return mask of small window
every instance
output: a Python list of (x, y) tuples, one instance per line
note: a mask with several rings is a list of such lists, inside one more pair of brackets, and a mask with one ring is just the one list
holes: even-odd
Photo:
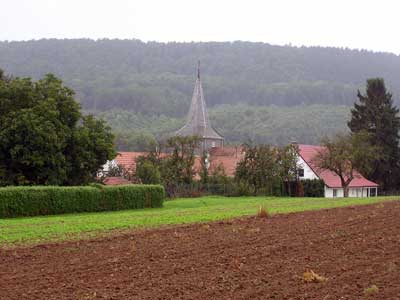
[(304, 169), (299, 169), (298, 172), (298, 176), (300, 177), (304, 177)]
[(337, 197), (337, 189), (333, 189), (333, 197)]

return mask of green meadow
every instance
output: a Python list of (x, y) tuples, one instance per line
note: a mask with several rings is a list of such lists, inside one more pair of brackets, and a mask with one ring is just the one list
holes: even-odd
[(0, 247), (28, 246), (36, 244), (69, 240), (75, 240), (115, 234), (119, 232), (141, 228), (149, 228), (167, 225), (214, 221), (256, 214), (261, 204), (272, 214), (281, 214), (311, 210), (315, 210), (354, 205), (362, 205), (398, 199), (398, 197), (346, 198), (292, 198), (270, 197), (229, 197), (211, 196), (197, 198), (183, 198), (165, 201), (163, 208), (159, 208), (93, 213), (85, 213), (6, 219), (0, 219)]

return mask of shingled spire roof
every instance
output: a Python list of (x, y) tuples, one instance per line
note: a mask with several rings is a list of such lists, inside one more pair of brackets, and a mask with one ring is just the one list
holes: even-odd
[(196, 81), (193, 93), (191, 105), (187, 119), (186, 124), (180, 129), (176, 133), (176, 135), (183, 136), (191, 136), (196, 135), (204, 139), (216, 139), (223, 140), (223, 137), (215, 131), (211, 125), (208, 114), (206, 106), (204, 99), (202, 85), (200, 75), (200, 61), (198, 64), (198, 72)]

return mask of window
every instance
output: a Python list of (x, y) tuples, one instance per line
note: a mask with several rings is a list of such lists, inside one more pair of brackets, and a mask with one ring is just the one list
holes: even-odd
[(337, 197), (337, 189), (333, 189), (333, 197)]
[(298, 176), (300, 177), (304, 177), (304, 169), (298, 169)]

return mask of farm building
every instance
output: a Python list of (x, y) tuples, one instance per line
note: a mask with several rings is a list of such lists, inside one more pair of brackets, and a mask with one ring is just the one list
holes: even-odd
[[(313, 163), (313, 157), (324, 147), (311, 145), (299, 145), (299, 151), (298, 164), (300, 168), (299, 175), (300, 179), (321, 179), (324, 181), (325, 185), (324, 191), (325, 197), (344, 197), (344, 193), (339, 176), (337, 176), (334, 172), (327, 170), (319, 170)], [(366, 197), (377, 196), (378, 184), (368, 180), (359, 173), (355, 171), (355, 178), (350, 182), (349, 189), (349, 197)]]

